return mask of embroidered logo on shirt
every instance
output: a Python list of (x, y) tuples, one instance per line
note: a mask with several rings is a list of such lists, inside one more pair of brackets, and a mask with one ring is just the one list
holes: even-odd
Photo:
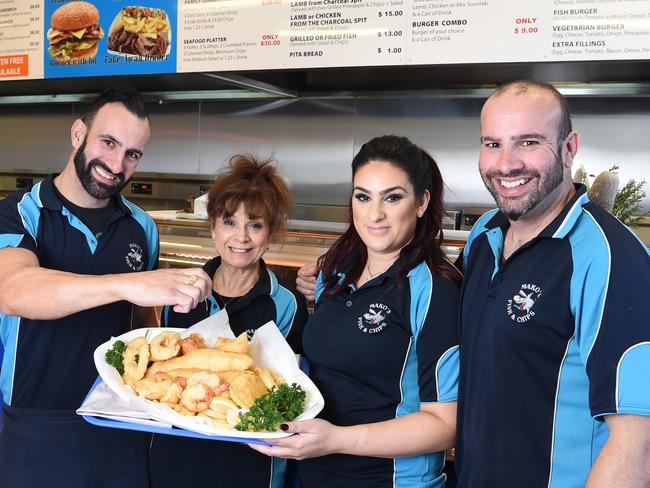
[(374, 334), (381, 332), (387, 325), (386, 320), (387, 316), (391, 314), (392, 310), (386, 305), (382, 303), (374, 303), (370, 305), (368, 313), (364, 313), (363, 316), (358, 318), (358, 327), (363, 333)]
[(508, 300), (506, 306), (507, 313), (513, 321), (519, 324), (523, 324), (527, 322), (536, 315), (532, 309), (535, 303), (542, 293), (542, 291), (540, 287), (534, 284), (522, 284), (518, 293)]
[(142, 270), (144, 264), (143, 259), (143, 251), (141, 247), (136, 243), (129, 243), (129, 251), (125, 258), (127, 264), (132, 270), (137, 271)]

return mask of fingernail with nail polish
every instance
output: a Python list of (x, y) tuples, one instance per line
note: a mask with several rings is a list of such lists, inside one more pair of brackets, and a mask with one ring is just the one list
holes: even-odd
[(287, 431), (289, 428), (288, 424), (283, 423), (283, 424), (280, 425), (280, 429), (284, 431)]

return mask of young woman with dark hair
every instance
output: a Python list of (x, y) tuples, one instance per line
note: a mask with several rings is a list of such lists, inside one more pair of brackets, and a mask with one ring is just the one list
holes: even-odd
[(446, 478), (442, 471), (445, 450), (454, 445), (458, 370), (458, 342), (457, 315), (460, 275), (446, 259), (440, 247), (443, 210), (443, 182), (436, 164), (431, 156), (404, 137), (382, 136), (371, 140), (362, 147), (352, 162), (353, 187), (350, 206), (350, 227), (321, 259), (316, 298), (316, 310), (306, 325), (303, 340), (303, 351), (311, 366), (311, 377), (325, 397), (325, 407), (318, 419), (284, 424), (283, 429), (296, 435), (275, 441), (273, 446), (251, 446), (265, 454), (304, 460), (299, 463), (300, 481), (304, 487), (444, 487)]

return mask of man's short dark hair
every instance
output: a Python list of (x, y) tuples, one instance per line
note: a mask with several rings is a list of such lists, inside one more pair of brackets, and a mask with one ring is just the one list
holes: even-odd
[(558, 103), (561, 109), (560, 122), (558, 129), (560, 141), (564, 140), (572, 130), (572, 126), (570, 110), (567, 100), (555, 87), (548, 83), (534, 80), (516, 80), (501, 85), (492, 95), (492, 97), (497, 97), (507, 92), (511, 92), (515, 95), (523, 95), (532, 89), (538, 89), (546, 91), (552, 95)]
[(139, 118), (148, 120), (149, 116), (143, 97), (137, 90), (127, 87), (112, 87), (105, 90), (92, 101), (82, 119), (88, 128), (90, 128), (97, 113), (104, 105), (111, 103), (119, 103), (125, 107), (128, 111)]

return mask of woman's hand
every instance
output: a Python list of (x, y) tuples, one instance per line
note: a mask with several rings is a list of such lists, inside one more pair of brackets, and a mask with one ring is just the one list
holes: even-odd
[(296, 434), (289, 437), (270, 441), (274, 446), (250, 445), (253, 449), (270, 456), (297, 459), (303, 459), (327, 455), (333, 453), (388, 458), (419, 455), (424, 453), (441, 451), (453, 447), (455, 439), (456, 411), (456, 402), (423, 404), (420, 411), (386, 421), (341, 427), (321, 419), (317, 419), (287, 423), (287, 432)]
[(287, 426), (286, 432), (294, 434), (288, 437), (269, 441), (274, 445), (270, 446), (255, 444), (248, 444), (251, 448), (269, 456), (294, 459), (298, 460), (322, 456), (338, 452), (337, 445), (341, 434), (344, 428), (336, 426), (322, 419), (313, 419), (302, 421), (288, 422), (282, 426)]

